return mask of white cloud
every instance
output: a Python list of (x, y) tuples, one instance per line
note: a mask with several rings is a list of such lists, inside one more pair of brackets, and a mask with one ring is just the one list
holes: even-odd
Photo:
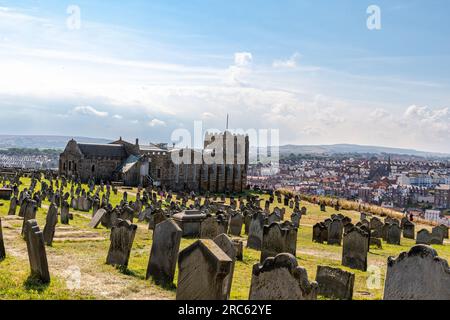
[(117, 114), (113, 116), (113, 118), (119, 120), (123, 119), (123, 116)]
[(147, 124), (151, 127), (157, 127), (166, 126), (166, 123), (164, 121), (154, 118), (156, 119), (153, 119)]
[(236, 86), (243, 86), (247, 85), (245, 78), (250, 74), (250, 70), (253, 59), (252, 53), (248, 52), (238, 52), (234, 54), (234, 64), (229, 67), (228, 72), (227, 78), (225, 79), (225, 83), (229, 85)]
[(234, 57), (235, 65), (239, 67), (244, 67), (248, 66), (252, 63), (253, 59), (253, 57), (251, 53), (249, 52), (238, 52), (234, 54)]
[(273, 67), (276, 68), (295, 68), (297, 67), (298, 59), (302, 56), (297, 52), (290, 57), (290, 58), (286, 60), (275, 60), (273, 63)]
[(94, 108), (90, 106), (77, 106), (71, 111), (75, 114), (87, 115), (91, 116), (102, 117), (107, 117), (109, 112), (99, 111)]

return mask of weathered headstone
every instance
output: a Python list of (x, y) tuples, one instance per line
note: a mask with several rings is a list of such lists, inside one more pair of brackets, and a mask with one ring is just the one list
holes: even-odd
[(55, 228), (58, 221), (58, 209), (54, 203), (51, 203), (46, 218), (46, 223), (43, 231), (43, 235), (44, 241), (46, 245), (51, 246), (52, 244), (55, 232)]
[(330, 245), (341, 245), (343, 232), (344, 227), (342, 221), (338, 219), (334, 219), (330, 224), (328, 227), (328, 239), (327, 244)]
[(236, 253), (236, 259), (240, 261), (243, 261), (243, 252), (244, 250), (243, 241), (238, 239), (232, 239), (232, 241), (235, 247)]
[(367, 256), (369, 248), (369, 234), (365, 231), (358, 227), (354, 227), (354, 228), (344, 235), (342, 261), (342, 265), (355, 269), (366, 271), (367, 269)]
[(251, 288), (250, 286), (249, 300), (315, 300), (317, 297), (318, 285), (315, 281), (309, 282), (306, 269), (299, 266), (296, 259), (293, 255), (287, 253), (283, 253), (276, 256), (266, 259), (263, 263), (254, 265), (252, 273)]
[(23, 204), (25, 207), (24, 217), (22, 227), (22, 237), (23, 235), (26, 240), (27, 234), (25, 233), (25, 229), (26, 223), (28, 220), (32, 220), (36, 218), (37, 208), (36, 201), (32, 200), (30, 200), (23, 203)]
[(326, 225), (322, 222), (318, 223), (317, 223), (313, 226), (313, 230), (312, 241), (314, 242), (323, 243), (328, 240), (328, 229)]
[(167, 219), (156, 226), (153, 235), (153, 241), (146, 276), (147, 279), (152, 277), (157, 284), (172, 284), (174, 278), (176, 265), (182, 234), (181, 228), (171, 219)]
[(39, 228), (36, 220), (32, 219), (26, 222), (24, 230), (27, 247), (27, 249), (31, 271), (31, 277), (37, 279), (43, 283), (50, 283), (50, 276), (49, 272), (46, 252), (43, 235)]
[(103, 217), (106, 213), (107, 212), (104, 208), (97, 210), (97, 211), (94, 216), (91, 220), (89, 224), (89, 227), (93, 228), (97, 228), (101, 221)]
[(247, 243), (247, 247), (250, 248), (257, 250), (261, 250), (263, 235), (264, 223), (265, 223), (264, 219), (265, 219), (264, 215), (259, 212), (257, 212), (253, 214), (250, 226), (248, 238)]
[(382, 229), (384, 224), (383, 223), (379, 218), (375, 217), (373, 217), (370, 221), (370, 230), (375, 231), (371, 234), (375, 237), (378, 238), (382, 238)]
[(297, 230), (290, 222), (281, 223), (275, 222), (264, 226), (263, 233), (260, 262), (262, 263), (266, 258), (270, 257), (274, 257), (281, 253), (289, 253), (296, 257)]
[(110, 246), (106, 262), (107, 264), (122, 267), (127, 267), (137, 227), (136, 225), (132, 224), (127, 220), (118, 219), (117, 223), (113, 226), (111, 230), (110, 241)]
[(352, 300), (354, 283), (355, 278), (355, 274), (345, 271), (341, 269), (327, 266), (317, 266), (316, 281), (319, 286), (318, 294), (328, 298), (331, 298), (345, 300)]
[(392, 224), (388, 224), (387, 234), (387, 238), (386, 240), (388, 244), (399, 245), (400, 245), (401, 237), (401, 233), (402, 231), (399, 225), (398, 225), (394, 223)]
[(299, 228), (301, 219), (301, 214), (298, 212), (294, 212), (291, 216), (291, 221), (294, 226), (294, 227)]
[(228, 300), (230, 295), (236, 260), (237, 260), (237, 252), (235, 246), (232, 241), (226, 234), (223, 233), (219, 235), (213, 240), (222, 250), (224, 252), (229, 256), (232, 261), (231, 269), (225, 280), (226, 284), (225, 286), (227, 294), (226, 300), (227, 299)]
[(428, 230), (424, 229), (422, 229), (417, 233), (416, 242), (417, 245), (422, 244), (426, 245), (430, 245), (431, 243), (431, 234)]
[(213, 239), (217, 236), (219, 235), (219, 223), (217, 217), (211, 215), (201, 222), (200, 238), (205, 239)]
[(227, 276), (231, 273), (232, 261), (230, 258), (213, 240), (207, 239), (202, 239), (197, 241), (179, 253), (178, 262), (179, 271), (176, 298), (178, 300), (223, 300), (227, 299), (227, 285), (228, 287)]
[(244, 222), (244, 218), (242, 214), (239, 212), (234, 212), (236, 213), (232, 213), (230, 217), (229, 229), (229, 233), (234, 236), (240, 237), (241, 236), (242, 228)]
[(407, 252), (403, 252), (397, 258), (389, 257), (388, 262), (384, 292), (384, 300), (450, 300), (450, 269), (447, 261), (439, 257), (436, 251), (431, 247), (424, 245), (416, 245)]
[(409, 221), (404, 221), (403, 226), (403, 237), (405, 238), (414, 240), (415, 238), (415, 224), (411, 222), (408, 220)]
[(15, 215), (17, 210), (18, 201), (16, 197), (14, 196), (15, 197), (11, 198), (10, 202), (10, 206), (8, 211), (8, 215)]

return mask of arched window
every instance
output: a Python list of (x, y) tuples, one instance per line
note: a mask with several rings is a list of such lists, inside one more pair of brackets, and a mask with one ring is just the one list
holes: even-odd
[(93, 174), (95, 171), (95, 165), (92, 165), (92, 169), (91, 170)]
[(66, 164), (64, 161), (63, 166), (63, 171), (66, 171)]

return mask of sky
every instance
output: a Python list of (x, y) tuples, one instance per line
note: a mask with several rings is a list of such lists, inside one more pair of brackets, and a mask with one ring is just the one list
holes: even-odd
[[(450, 152), (450, 2), (446, 0), (340, 0), (336, 1), (316, 0), (189, 0), (120, 1), (116, 0), (56, 1), (0, 1), (0, 134), (25, 134), (81, 136), (116, 139), (120, 136), (131, 141), (169, 142), (175, 129), (193, 130), (194, 121), (202, 121), (203, 128), (225, 129), (228, 113), (230, 129), (279, 130), (279, 144), (328, 144), (347, 143), (408, 148), (438, 152)], [(369, 28), (372, 24), (379, 21), (379, 28)], [(376, 5), (379, 15), (369, 9)]]

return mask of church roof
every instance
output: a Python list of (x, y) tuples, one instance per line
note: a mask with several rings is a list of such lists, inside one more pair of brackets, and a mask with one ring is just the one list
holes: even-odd
[(77, 143), (80, 150), (85, 156), (96, 157), (117, 157), (126, 158), (127, 154), (125, 149), (123, 145), (109, 144), (97, 144), (81, 143)]

